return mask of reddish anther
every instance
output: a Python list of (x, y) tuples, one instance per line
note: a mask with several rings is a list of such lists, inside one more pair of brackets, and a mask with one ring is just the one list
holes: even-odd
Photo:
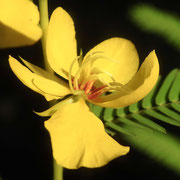
[(84, 91), (86, 95), (87, 94), (91, 91), (91, 90), (93, 86), (94, 82), (95, 81), (88, 81), (85, 85)]
[(88, 96), (89, 101), (90, 99), (94, 99), (101, 95), (103, 92), (104, 91), (99, 90), (101, 91), (98, 91), (89, 95)]

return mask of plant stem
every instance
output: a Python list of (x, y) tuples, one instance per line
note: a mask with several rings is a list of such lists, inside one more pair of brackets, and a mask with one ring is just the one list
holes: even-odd
[(41, 40), (43, 52), (44, 57), (44, 61), (45, 69), (50, 72), (53, 72), (48, 62), (46, 52), (46, 43), (47, 29), (49, 21), (48, 12), (48, 0), (39, 0), (40, 17), (40, 25), (42, 29), (43, 33)]
[(54, 164), (53, 162), (54, 166), (54, 178), (53, 176), (54, 180), (63, 180), (63, 168), (59, 165), (57, 164), (55, 158), (54, 160)]
[[(47, 29), (49, 21), (48, 12), (48, 0), (39, 0), (40, 17), (40, 23), (43, 33), (41, 40), (43, 52), (44, 58), (45, 69), (50, 72), (53, 73), (53, 72), (48, 62), (46, 52), (46, 43)], [(54, 168), (54, 180), (63, 180), (63, 167), (59, 166), (55, 161), (55, 159), (53, 164)]]

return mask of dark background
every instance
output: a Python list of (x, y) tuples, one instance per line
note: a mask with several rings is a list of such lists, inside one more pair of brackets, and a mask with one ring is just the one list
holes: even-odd
[[(21, 56), (25, 59), (42, 67), (42, 51), (40, 41), (34, 45), (35, 46), (13, 49), (0, 50), (0, 84), (0, 91), (1, 95), (0, 104), (0, 175), (6, 180), (30, 180), (52, 180), (53, 172), (52, 163), (51, 146), (49, 136), (43, 125), (44, 120), (33, 113), (32, 110), (41, 111), (45, 110), (48, 106), (43, 97), (35, 93), (26, 87), (17, 79), (9, 68), (8, 59), (8, 55), (10, 54), (16, 57)], [(161, 73), (164, 77), (168, 72), (174, 68), (179, 67), (179, 52), (171, 46), (162, 38), (156, 35), (146, 33), (137, 28), (130, 20), (128, 16), (128, 11), (131, 6), (140, 2), (152, 4), (157, 7), (179, 15), (179, 5), (172, 1), (154, 0), (148, 1), (126, 0), (128, 1), (100, 0), (93, 1), (65, 0), (49, 0), (49, 10), (50, 14), (57, 6), (62, 6), (74, 19), (77, 35), (78, 47), (83, 49), (84, 54), (95, 45), (106, 39), (117, 36), (131, 40), (135, 45), (142, 62), (151, 50), (155, 49), (160, 63)], [(95, 169), (81, 168), (77, 170), (64, 170), (64, 180), (78, 179), (81, 180), (93, 180), (103, 179), (103, 180), (128, 178), (129, 179), (160, 179), (171, 180), (180, 179), (174, 172), (170, 170), (146, 156), (131, 147), (131, 152), (126, 156), (118, 158), (114, 160), (104, 167)], [(114, 136), (121, 144), (128, 145), (125, 141), (121, 140), (121, 136)], [(179, 129), (171, 127), (168, 130), (178, 133)]]

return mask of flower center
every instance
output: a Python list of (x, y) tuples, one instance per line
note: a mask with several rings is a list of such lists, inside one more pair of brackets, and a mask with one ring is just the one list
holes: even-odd
[(99, 87), (97, 87), (94, 85), (95, 81), (94, 80), (90, 80), (88, 81), (84, 84), (85, 83), (79, 84), (78, 88), (76, 87), (74, 87), (75, 93), (76, 94), (80, 93), (83, 97), (89, 100), (95, 99), (96, 98), (104, 93), (104, 88), (107, 86), (103, 85)]
[[(102, 55), (102, 52), (95, 52), (90, 54), (82, 61), (82, 54), (75, 59), (72, 63), (69, 72), (68, 76), (69, 78), (69, 85), (71, 90), (74, 95), (79, 95), (84, 98), (88, 100), (96, 99), (104, 93), (108, 91), (113, 91), (118, 89), (122, 87), (123, 85), (119, 83), (115, 82), (115, 80), (111, 74), (105, 71), (103, 71), (97, 68), (93, 67), (94, 62), (101, 59), (105, 59), (109, 61), (115, 62), (117, 62), (107, 57)], [(78, 61), (79, 65), (79, 69), (78, 70), (74, 76), (72, 76), (72, 70), (76, 61)], [(107, 78), (109, 79), (107, 82)]]

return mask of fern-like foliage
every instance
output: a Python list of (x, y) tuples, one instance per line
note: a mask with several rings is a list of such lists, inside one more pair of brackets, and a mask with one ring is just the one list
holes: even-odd
[(103, 120), (107, 131), (109, 133), (112, 135), (117, 132), (123, 133), (125, 138), (133, 147), (138, 149), (157, 160), (162, 164), (163, 164), (175, 171), (175, 172), (180, 173), (180, 141), (176, 138), (168, 133), (166, 131), (162, 124), (165, 123), (176, 126), (180, 126), (180, 69), (174, 69), (168, 74), (164, 80), (160, 77), (156, 85), (153, 89), (145, 98), (138, 102), (127, 107), (117, 109), (109, 108), (104, 108), (90, 104), (90, 108), (97, 116)]
[(90, 107), (93, 112), (100, 118), (104, 121), (107, 128), (113, 129), (122, 133), (126, 134), (130, 134), (132, 133), (123, 128), (122, 124), (129, 125), (142, 128), (147, 127), (160, 132), (167, 133), (165, 129), (157, 123), (157, 120), (162, 121), (171, 125), (180, 126), (180, 102), (179, 98), (180, 94), (180, 70), (174, 68), (167, 76), (164, 81), (160, 77), (156, 85), (153, 89), (145, 98), (138, 102), (127, 107), (117, 109), (109, 108), (102, 108), (98, 106), (92, 105)]

